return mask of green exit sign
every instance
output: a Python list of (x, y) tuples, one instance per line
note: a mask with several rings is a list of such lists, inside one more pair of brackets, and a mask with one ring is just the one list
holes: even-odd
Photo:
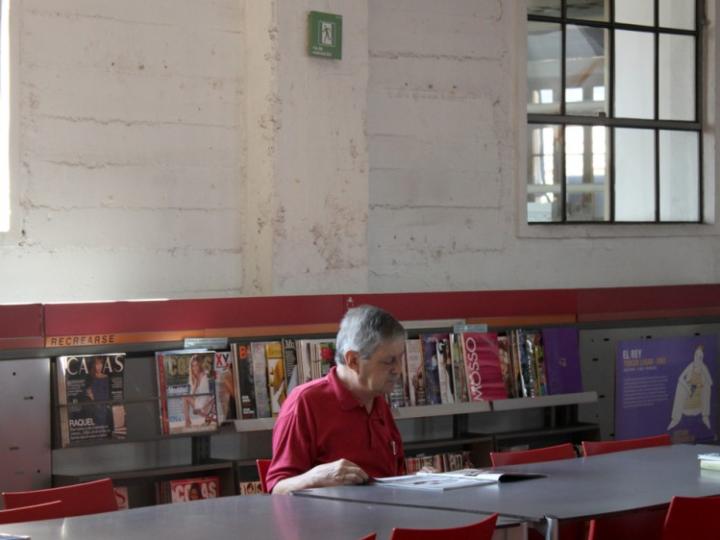
[(308, 15), (308, 29), (309, 33), (308, 50), (308, 55), (334, 59), (341, 59), (342, 51), (342, 15), (311, 11)]

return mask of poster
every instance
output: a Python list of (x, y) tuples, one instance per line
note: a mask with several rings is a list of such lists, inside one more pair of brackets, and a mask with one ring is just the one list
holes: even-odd
[(717, 336), (695, 336), (618, 342), (616, 360), (615, 413), (615, 440), (625, 439), (670, 433), (674, 442), (708, 442), (716, 439), (717, 413), (716, 393), (717, 389)]

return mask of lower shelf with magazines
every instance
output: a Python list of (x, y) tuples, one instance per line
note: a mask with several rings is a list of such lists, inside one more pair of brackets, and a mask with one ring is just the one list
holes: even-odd
[(447, 471), (465, 468), (483, 466), (487, 464), (489, 453), (493, 447), (493, 440), (491, 436), (480, 436), (464, 435), (447, 439), (434, 439), (422, 441), (406, 442), (404, 446), (406, 458), (406, 468), (408, 473), (415, 472), (425, 466), (430, 466), (439, 471)]
[(497, 433), (493, 435), (495, 450), (500, 451), (523, 450), (560, 444), (568, 442), (576, 446), (585, 440), (599, 440), (599, 426), (595, 424), (588, 424), (580, 423), (575, 425), (549, 429), (521, 430), (502, 433)]
[(53, 485), (57, 486), (89, 481), (107, 477), (113, 480), (119, 507), (130, 508), (205, 498), (234, 495), (236, 493), (234, 464), (230, 461), (212, 460), (201, 464), (181, 464), (172, 466), (134, 469), (87, 474), (79, 471), (75, 473), (69, 470), (53, 475)]

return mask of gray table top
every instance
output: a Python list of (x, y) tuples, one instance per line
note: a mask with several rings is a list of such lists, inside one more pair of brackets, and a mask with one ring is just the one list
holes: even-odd
[[(184, 503), (168, 504), (94, 515), (46, 521), (0, 525), (0, 533), (29, 535), (32, 540), (54, 540), (61, 539), (84, 540), (111, 539), (134, 540), (146, 539), (159, 540), (174, 540), (178, 538), (232, 538), (314, 540), (325, 538), (356, 540), (372, 532), (377, 532), (379, 540), (388, 538), (393, 527), (424, 528), (456, 527), (476, 522), (484, 516), (468, 513), (409, 508), (399, 509), (391, 506), (316, 499), (286, 495), (267, 496), (235, 496)], [(502, 526), (518, 524), (518, 520), (502, 519)]]
[(578, 519), (663, 505), (669, 502), (674, 495), (691, 496), (720, 495), (720, 472), (699, 470), (698, 453), (718, 450), (718, 446), (700, 445), (673, 445), (614, 453), (591, 457), (508, 467), (502, 469), (544, 473), (548, 477), (512, 483), (494, 484), (437, 492), (385, 487), (377, 485), (319, 488), (298, 492), (300, 496), (359, 501), (367, 503), (408, 506), (469, 512), (496, 512), (537, 522), (546, 516), (561, 519)]

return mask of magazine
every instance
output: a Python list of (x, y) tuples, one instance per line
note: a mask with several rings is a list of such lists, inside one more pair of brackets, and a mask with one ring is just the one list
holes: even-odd
[(220, 351), (215, 353), (214, 367), (215, 375), (215, 393), (217, 413), (217, 423), (221, 424), (226, 421), (233, 420), (237, 418), (233, 358), (230, 351)]
[(417, 474), (373, 479), (377, 484), (383, 486), (400, 488), (430, 490), (447, 490), (470, 487), (476, 487), (489, 484), (493, 484), (546, 477), (540, 473), (531, 473), (493, 469), (462, 469), (462, 470), (440, 473), (432, 473), (418, 472)]
[(477, 487), (484, 484), (492, 484), (497, 482), (490, 480), (485, 481), (470, 477), (466, 477), (450, 476), (443, 473), (417, 473), (417, 474), (373, 479), (375, 483), (380, 486), (399, 488), (426, 490), (447, 490), (470, 487)]
[(78, 441), (105, 439), (124, 439), (128, 433), (125, 421), (124, 394), (125, 353), (107, 354), (63, 356), (58, 358), (57, 368), (58, 402), (60, 406), (60, 427), (61, 443), (64, 448)]
[(218, 476), (209, 476), (207, 477), (197, 477), (158, 481), (156, 483), (156, 502), (159, 504), (191, 501), (212, 498), (220, 497), (220, 480)]
[(218, 425), (215, 392), (214, 351), (182, 350), (156, 353), (158, 383), (161, 411), (161, 426), (163, 435), (198, 431), (216, 430)]
[[(535, 473), (516, 471), (511, 471), (493, 468), (486, 469), (470, 468), (452, 471), (438, 474), (446, 476), (475, 479), (479, 481), (504, 482), (509, 482), (533, 479), (546, 477), (547, 475), (540, 473)], [(418, 474), (428, 474), (422, 472)]]

